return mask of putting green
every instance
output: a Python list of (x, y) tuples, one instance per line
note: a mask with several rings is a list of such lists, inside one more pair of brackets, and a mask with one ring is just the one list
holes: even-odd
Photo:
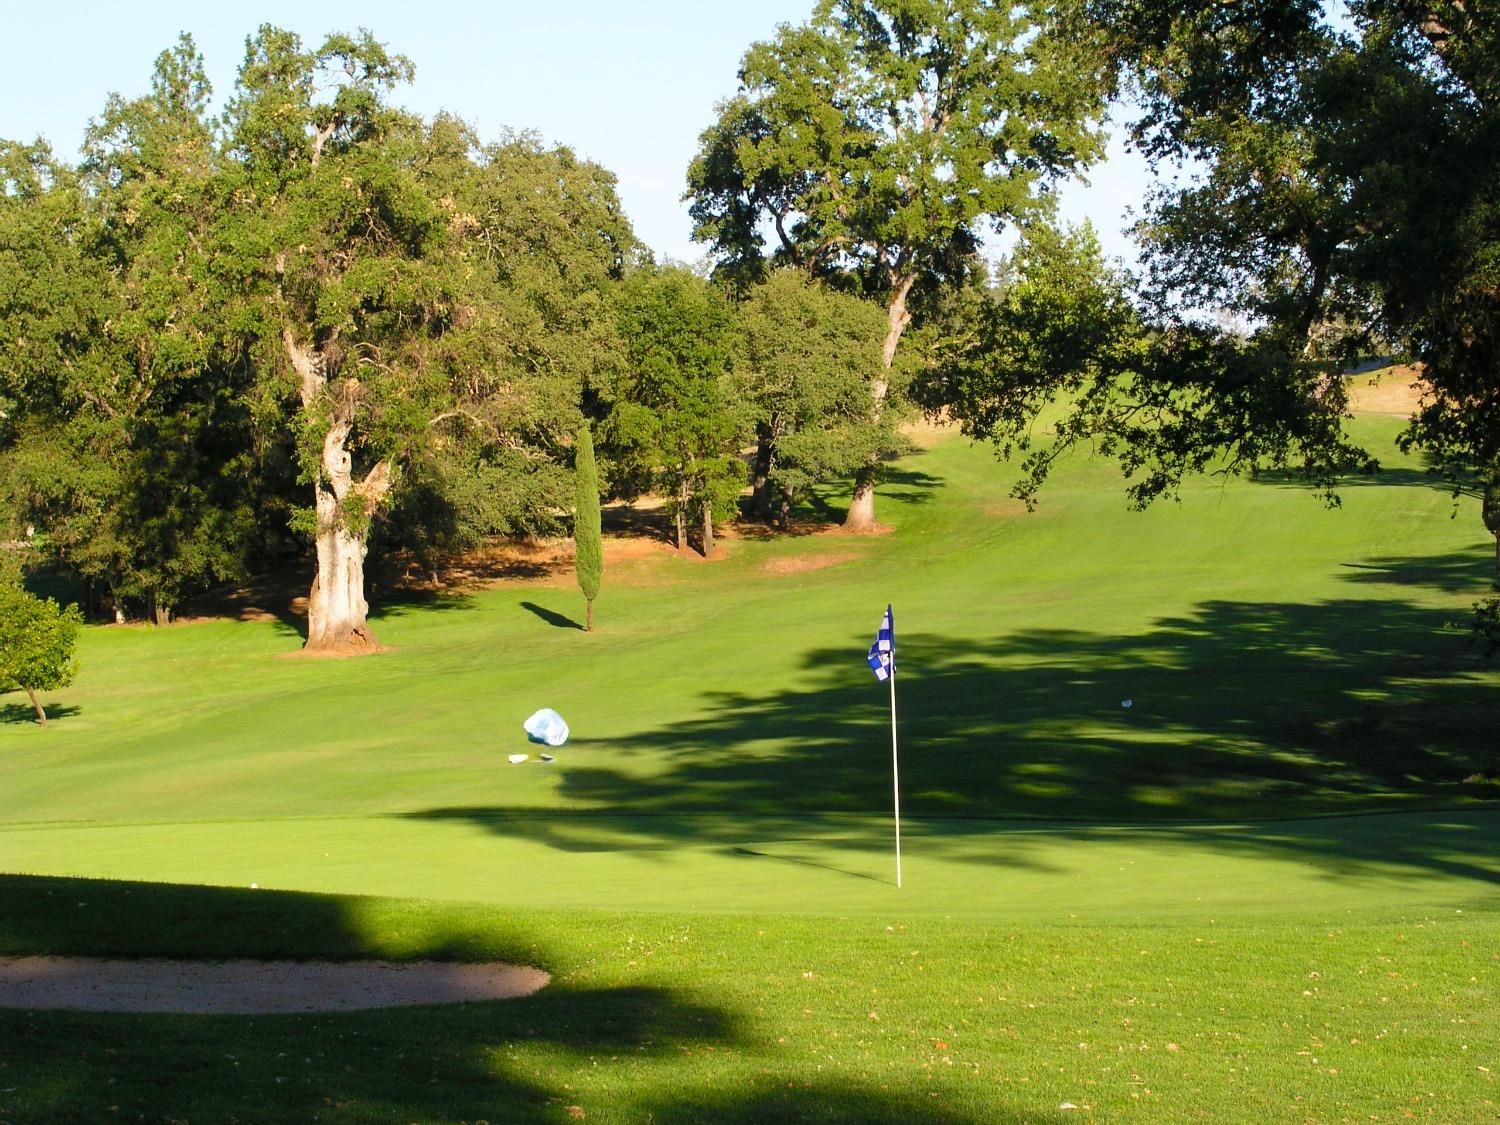
[(371, 817), (216, 823), (22, 827), (0, 830), (0, 855), (12, 872), (464, 900), (531, 908), (804, 913), (818, 915), (951, 915), (1046, 922), (1312, 916), (1418, 910), (1500, 909), (1500, 812), (1496, 811), (1447, 811), (1217, 825), (1084, 826), (931, 820), (907, 822), (903, 834), (904, 886), (896, 889), (890, 820), (860, 817), (753, 818), (560, 815)]

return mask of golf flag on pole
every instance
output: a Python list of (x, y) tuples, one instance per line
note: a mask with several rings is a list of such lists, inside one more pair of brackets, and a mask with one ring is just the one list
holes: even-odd
[(893, 616), (892, 607), (888, 604), (875, 641), (869, 649), (868, 662), (878, 681), (889, 682), (892, 744), (893, 802), (895, 832), (896, 884), (899, 890), (902, 883), (900, 827), (899, 776), (897, 745), (897, 729), (895, 699), (895, 669)]
[(892, 607), (888, 605), (874, 643), (870, 646), (868, 662), (878, 681), (884, 682), (894, 673), (894, 643)]

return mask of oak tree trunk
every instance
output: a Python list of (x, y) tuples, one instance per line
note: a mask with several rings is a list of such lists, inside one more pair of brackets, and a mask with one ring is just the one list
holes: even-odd
[(320, 485), (316, 489), (317, 525), (315, 535), (317, 569), (308, 599), (308, 636), (305, 648), (310, 651), (367, 651), (378, 648), (378, 641), (367, 624), (368, 604), (365, 597), (364, 561), (367, 553), (367, 536), (348, 527), (333, 490)]
[[(916, 279), (915, 273), (897, 278), (888, 312), (888, 325), (882, 348), (882, 368), (872, 384), (872, 421), (878, 423), (882, 417), (889, 384), (889, 374), (901, 337), (911, 318), (907, 300)], [(869, 462), (856, 471), (853, 492), (843, 528), (851, 532), (866, 532), (875, 526), (875, 484), (878, 473), (878, 454), (874, 454)]]
[[(314, 482), (317, 570), (308, 599), (308, 635), (304, 651), (357, 653), (377, 651), (380, 645), (368, 625), (364, 569), (371, 518), (392, 486), (391, 464), (381, 460), (359, 481), (355, 481), (350, 443), (362, 390), (357, 378), (338, 378), (332, 389), (331, 415), (324, 435), (319, 478)], [(314, 349), (299, 345), (288, 328), (282, 335), (289, 358), (302, 379), (303, 409), (311, 409), (329, 388), (326, 357)]]
[(703, 553), (705, 558), (712, 557), (715, 550), (713, 517), (711, 504), (705, 500), (703, 504)]
[(762, 424), (758, 426), (757, 445), (752, 471), (752, 494), (751, 509), (757, 518), (767, 521), (771, 520), (773, 506), (769, 478), (772, 466), (774, 446), (770, 435), (769, 428)]

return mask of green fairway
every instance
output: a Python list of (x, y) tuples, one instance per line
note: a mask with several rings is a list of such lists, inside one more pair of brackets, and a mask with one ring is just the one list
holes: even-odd
[[(553, 969), (558, 981), (534, 999), (460, 1009), (250, 1020), (0, 1013), (0, 1122), (121, 1119), (568, 1120), (579, 1105), (591, 1120), (1288, 1120), (1494, 1120), (1500, 1059), (1500, 786), (1464, 782), (1496, 763), (1492, 704), (1500, 670), (1467, 640), (1463, 619), (1486, 590), (1494, 550), (1476, 510), (1390, 448), (1397, 421), (1362, 417), (1356, 425), (1389, 466), (1380, 477), (1348, 486), (1336, 511), (1288, 482), (1198, 480), (1177, 504), (1128, 513), (1113, 470), (1082, 458), (1063, 465), (1036, 515), (1019, 509), (990, 454), (953, 437), (892, 466), (879, 509), (889, 535), (736, 539), (720, 563), (640, 553), (607, 569), (591, 635), (570, 576), (382, 606), (373, 624), (391, 651), (366, 660), (300, 660), (291, 623), (243, 621), (87, 630), (77, 685), (48, 697), (55, 723), (39, 731), (23, 698), (8, 696), (0, 721), (0, 952), (204, 956), (514, 957)], [(896, 607), (905, 886), (893, 886), (888, 697), (863, 660), (887, 601)], [(506, 754), (531, 751), (519, 724), (541, 705), (560, 710), (574, 731), (551, 764), (507, 765)]]

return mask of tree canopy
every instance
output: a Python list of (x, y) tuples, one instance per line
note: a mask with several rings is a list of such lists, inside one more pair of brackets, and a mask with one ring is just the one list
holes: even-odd
[(0, 146), (0, 292), (1, 413), (0, 484), (8, 523), (37, 523), (51, 552), (107, 588), (118, 606), (143, 600), (161, 621), (185, 593), (237, 575), (288, 531), (316, 546), (318, 569), (309, 603), (309, 648), (371, 648), (363, 568), (373, 529), (387, 522), (387, 542), (426, 550), (471, 543), (488, 534), (556, 528), (570, 496), (568, 452), (586, 394), (608, 400), (620, 374), (610, 290), (639, 254), (608, 171), (522, 134), (482, 147), (464, 124), (444, 116), (425, 122), (389, 105), (390, 90), (413, 77), (411, 64), (366, 33), (330, 36), (314, 49), (289, 32), (264, 25), (251, 38), (223, 119), (209, 119), (202, 61), (187, 37), (160, 57), (149, 94), (132, 100), (113, 95), (90, 129), (83, 166), (67, 167), (42, 146)]
[[(808, 24), (781, 27), (773, 40), (752, 45), (741, 65), (739, 94), (722, 104), (687, 175), (696, 237), (709, 243), (723, 276), (741, 284), (762, 276), (770, 263), (791, 264), (879, 301), (887, 309), (882, 361), (888, 370), (909, 322), (914, 288), (958, 280), (974, 265), (982, 232), (1045, 211), (1052, 184), (1099, 155), (1099, 88), (1081, 56), (1053, 32), (1048, 11), (972, 0), (820, 0)], [(872, 524), (876, 459), (860, 468), (846, 526), (860, 528)], [(890, 383), (879, 368), (871, 378), (871, 422), (879, 422)]]
[(880, 453), (902, 444), (888, 410), (878, 422), (871, 419), (869, 384), (878, 368), (885, 320), (876, 304), (824, 286), (793, 267), (780, 267), (745, 292), (738, 313), (742, 343), (734, 374), (735, 393), (753, 416), (756, 452), (752, 473), (752, 509), (759, 517), (785, 523), (796, 496), (812, 483), (850, 476)]
[[(1059, 8), (1060, 22), (1080, 50), (1091, 51), (1132, 121), (1129, 136), (1159, 174), (1136, 229), (1145, 269), (1137, 285), (1091, 270), (1097, 280), (1140, 311), (1131, 348), (1070, 333), (1051, 368), (1076, 376), (1038, 385), (1029, 361), (1007, 366), (992, 357), (925, 384), (948, 389), (950, 406), (972, 429), (1023, 444), (1042, 395), (1060, 401), (1059, 444), (1088, 440), (1120, 456), (1137, 504), (1171, 491), (1186, 472), (1270, 465), (1296, 470), (1330, 496), (1340, 474), (1371, 470), (1375, 459), (1348, 439), (1345, 369), (1353, 358), (1394, 351), (1420, 363), (1426, 398), (1403, 439), (1449, 465), (1485, 469), (1500, 452), (1500, 385), (1495, 326), (1500, 145), (1495, 110), (1494, 16), (1466, 5), (1361, 0), (1339, 13), (1315, 3), (1190, 4), (1167, 7), (1128, 0), (1077, 0)], [(1037, 450), (1019, 490), (1032, 495), (1049, 461)], [(1022, 272), (1039, 263), (1043, 290), (1049, 267), (1027, 250)], [(1079, 366), (1079, 344), (1094, 349)]]
[(60, 608), (54, 600), (39, 598), (14, 583), (0, 583), (0, 691), (25, 690), (33, 706), (40, 726), (47, 727), (47, 715), (36, 693), (68, 686), (78, 671), (74, 649), (83, 618), (76, 605)]
[(609, 421), (613, 441), (628, 450), (627, 458), (635, 463), (638, 480), (662, 494), (675, 523), (678, 550), (686, 549), (688, 524), (701, 524), (703, 553), (714, 553), (714, 517), (726, 515), (745, 478), (736, 450), (745, 424), (729, 398), (727, 383), (736, 351), (734, 312), (727, 298), (709, 283), (681, 266), (638, 270), (624, 281), (618, 295), (618, 321), (624, 344), (624, 389)]

